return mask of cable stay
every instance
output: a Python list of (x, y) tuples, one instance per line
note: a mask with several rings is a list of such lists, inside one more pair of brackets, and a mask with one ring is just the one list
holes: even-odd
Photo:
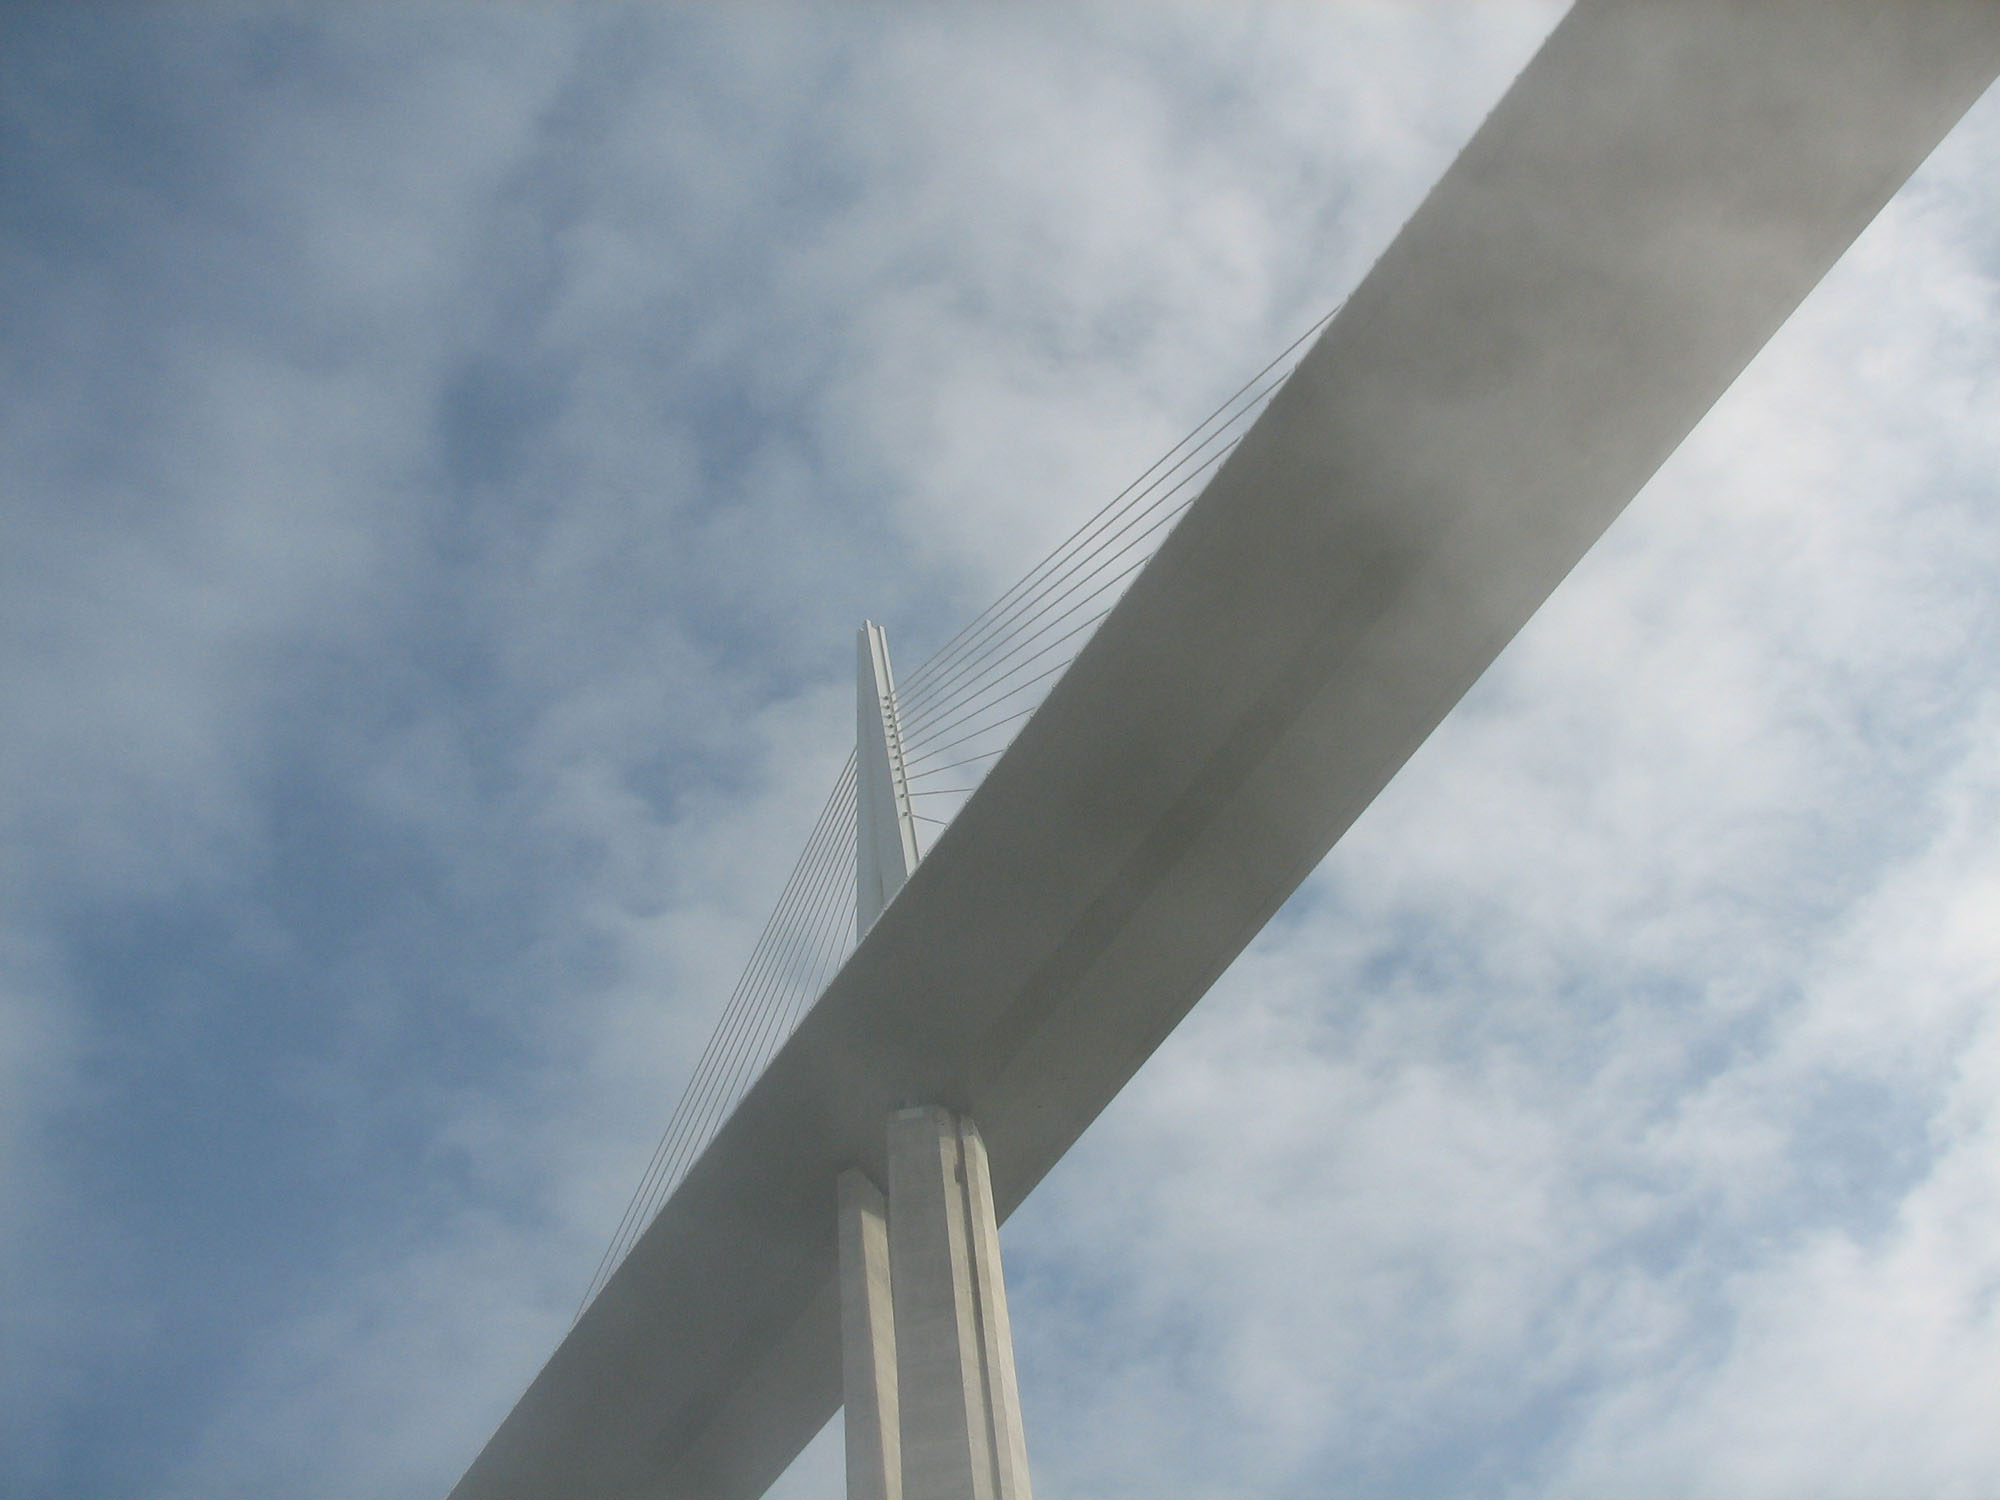
[(857, 739), (833, 786), (577, 1308), (577, 1318), (610, 1279), (704, 1148), (922, 858), (918, 824), (942, 833), (984, 776), (982, 770), (949, 787), (920, 786), (927, 777), (991, 764), (1002, 753), (1240, 437), (1296, 366), (1294, 357), (1332, 319), (1338, 306), (1318, 320), (914, 670), (899, 690), (891, 673), (886, 638), (879, 625), (865, 623), (858, 638)]

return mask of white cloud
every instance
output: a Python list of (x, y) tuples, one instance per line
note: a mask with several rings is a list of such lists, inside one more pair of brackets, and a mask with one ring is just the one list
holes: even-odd
[[(1992, 1092), (1985, 1082), (1997, 990), (1990, 840), (1994, 519), (1991, 428), (1974, 414), (2000, 323), (1961, 187), (1996, 125), (1989, 104), (1863, 242), (1049, 1185), (1009, 1235), (1031, 1310), (1020, 1311), (1039, 1444), (1080, 1493), (1506, 1490), (1526, 1494), (1985, 1493), (2000, 1462), (1977, 1351), (1991, 1346)], [(1076, 1355), (1080, 1326), (1101, 1333), (1093, 1356)]]
[[(890, 620), (906, 667), (1357, 279), (1553, 19), (1547, 6), (1304, 10), (361, 14), (325, 27), (158, 20), (135, 41), (79, 38), (157, 129), (140, 173), (77, 123), (103, 108), (17, 63), (12, 94), (132, 252), (5, 241), (46, 367), (6, 366), (0, 463), (36, 504), (8, 519), (0, 812), (5, 812), (10, 1274), (42, 1310), (0, 1385), (39, 1482), (148, 1494), (435, 1493), (460, 1471), (558, 1335), (845, 745), (850, 629), (864, 611)], [(1007, 1233), (1033, 1458), (1044, 1494), (1985, 1492), (2000, 1460), (1983, 1427), (1994, 1310), (1993, 764), (1995, 255), (1989, 103), (1865, 240)], [(205, 1236), (144, 1191), (113, 1201), (121, 1154), (216, 1221)], [(236, 1156), (160, 1100), (212, 1087)], [(788, 1494), (832, 1494), (840, 1455), (830, 1433), (788, 1479)], [(98, 951), (128, 929), (156, 935), (112, 964)], [(58, 1351), (71, 1325), (135, 1331)]]

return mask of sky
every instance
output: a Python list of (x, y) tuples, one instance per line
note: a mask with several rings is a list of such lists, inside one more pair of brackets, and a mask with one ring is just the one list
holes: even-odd
[[(918, 661), (1354, 285), (1540, 41), (1560, 7), (1481, 4), (1022, 8), (9, 6), (0, 17), (0, 1498), (442, 1497), (560, 1338), (852, 736), (853, 629), (882, 620), (899, 661)], [(1042, 1497), (1992, 1495), (2000, 1484), (2000, 331), (2000, 98), (1972, 111), (1003, 1234), (1031, 1464)], [(840, 1494), (837, 1423), (779, 1484), (785, 1500)]]

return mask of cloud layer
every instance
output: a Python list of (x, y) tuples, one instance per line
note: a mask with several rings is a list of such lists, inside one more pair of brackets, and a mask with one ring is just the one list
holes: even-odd
[[(1292, 9), (912, 12), (368, 9), (317, 22), (251, 12), (23, 13), (0, 34), (1, 309), (0, 730), (0, 1495), (441, 1495), (559, 1336), (851, 735), (851, 629), (872, 614), (914, 662), (1357, 280), (1556, 17), (1547, 5)], [(1006, 1231), (1036, 1484), (1058, 1495), (1991, 1493), (2000, 1251), (2000, 751), (1998, 216), (1988, 181), (2000, 120), (1989, 100), (1952, 136), (1278, 919)], [(838, 1492), (837, 1433), (785, 1481), (793, 1496)]]

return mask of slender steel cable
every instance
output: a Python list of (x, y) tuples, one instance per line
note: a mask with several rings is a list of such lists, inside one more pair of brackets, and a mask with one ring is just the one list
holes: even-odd
[[(1038, 705), (1031, 705), (957, 739), (934, 747), (923, 755), (911, 756), (911, 764), (916, 764), (929, 757), (940, 754), (977, 739), (980, 735), (1014, 720), (1024, 718), (1033, 713)], [(1002, 747), (989, 753), (996, 755), (1002, 753)]]
[[(719, 1048), (712, 1066), (706, 1071), (699, 1089), (690, 1089), (674, 1143), (663, 1156), (654, 1181), (624, 1235), (616, 1259), (621, 1259), (648, 1225), (692, 1159), (709, 1138), (718, 1119), (741, 1095), (738, 1087), (745, 1061), (755, 1055), (773, 994), (783, 994), (768, 979), (739, 1010), (730, 1029), (728, 1044)], [(786, 929), (774, 945), (767, 971), (780, 974), (784, 948), (795, 942), (800, 909), (795, 903)], [(837, 868), (838, 861), (821, 858), (819, 870)]]
[[(1086, 592), (1079, 587), (1061, 609), (1053, 612), (1047, 622), (1008, 650), (973, 684), (928, 709), (920, 727), (912, 727), (905, 736), (911, 746), (922, 745), (949, 726), (935, 722), (945, 712), (955, 712), (965, 701), (994, 686), (1061, 643), (1074, 637), (1083, 627), (1075, 627), (1029, 654), (1026, 661), (1000, 671), (1001, 667), (1047, 631), (1067, 622), (1076, 611), (1143, 566), (1151, 557), (1149, 552)], [(1143, 543), (1150, 534), (1169, 525), (1193, 502), (1191, 498), (1158, 518), (1114, 554), (1113, 561)], [(1203, 466), (1186, 477), (1176, 489), (1185, 487), (1223, 457), (1220, 453)], [(1109, 605), (1084, 623), (1092, 624), (1109, 612)], [(967, 715), (960, 713), (951, 722), (962, 722)], [(1086, 583), (1101, 575), (1094, 572)]]
[[(1035, 628), (1012, 638), (979, 675), (948, 696), (930, 704), (912, 718), (905, 737), (911, 743), (922, 743), (937, 719), (1018, 669), (1018, 665), (1002, 672), (1001, 668), (1049, 631), (1067, 623), (1070, 617), (1104, 592), (1142, 567), (1150, 558), (1150, 552), (1106, 578), (1104, 574), (1130, 551), (1144, 544), (1148, 537), (1172, 522), (1192, 499), (1158, 517), (1129, 539), (1089, 575), (1079, 581), (1058, 605), (1045, 610)], [(1184, 479), (1183, 486), (1204, 473), (1207, 465)], [(1030, 660), (1046, 653), (1046, 645), (1030, 653)], [(1064, 641), (1074, 635), (1074, 629), (1057, 638)]]
[[(913, 744), (921, 745), (985, 712), (990, 708), (1021, 691), (1025, 686), (1041, 681), (1065, 668), (1074, 657), (1072, 653), (1052, 668), (1043, 671), (1004, 691), (993, 691), (987, 696), (956, 713), (954, 717), (936, 724), (927, 735), (915, 737)], [(995, 679), (988, 687), (996, 689), (999, 683), (1032, 665), (1102, 619), (1110, 611), (1108, 607), (1087, 618)]]
[[(1103, 589), (1087, 589), (1108, 568), (1139, 546), (1192, 503), (1192, 496), (1160, 517), (1148, 518), (1225, 458), (1235, 445), (1233, 441), (1217, 451), (1136, 512), (1114, 517), (1094, 548), (1076, 557), (1064, 573), (1049, 578), (1034, 595), (1024, 597), (1015, 608), (1022, 611), (1060, 587), (1062, 591), (1013, 625), (1011, 635), (997, 628), (981, 649), (932, 686), (944, 696), (912, 711), (905, 721), (906, 737), (917, 742), (942, 713), (979, 691), (981, 685), (991, 681), (994, 670)], [(1283, 382), (1282, 376), (1257, 393), (1260, 401)], [(1137, 570), (1150, 552), (1115, 577)], [(970, 672), (971, 678), (958, 681), (951, 692), (944, 689)], [(1184, 463), (1200, 451), (1199, 447), (1182, 458)], [(1237, 417), (1246, 416), (1251, 408), (1246, 407)], [(1143, 491), (1132, 504), (1146, 497)], [(1083, 570), (1095, 558), (1095, 565)]]
[[(760, 1057), (765, 1058), (775, 1049), (771, 1044), (774, 1025), (780, 1013), (780, 1002), (769, 1005), (752, 1030), (750, 1045), (741, 1052), (729, 1077), (728, 1087), (719, 1093), (704, 1124), (717, 1126), (756, 1074)], [(832, 861), (825, 866), (818, 878), (819, 886), (814, 895), (823, 912), (831, 893), (841, 890), (846, 884), (839, 861)], [(774, 998), (782, 997), (787, 991), (774, 985), (771, 992)], [(796, 940), (787, 958), (796, 956)], [(800, 932), (811, 930), (809, 925), (801, 924)], [(697, 1137), (706, 1134), (705, 1130), (697, 1133)]]
[[(1154, 513), (1233, 451), (1242, 427), (1292, 372), (1265, 381), (1339, 312), (1338, 305), (1315, 322), (912, 672), (890, 701), (901, 730), (895, 750), (906, 782), (991, 760), (1004, 752), (1005, 744), (913, 770), (1032, 715), (1041, 700), (992, 719), (989, 714), (1066, 669), (1076, 652), (1020, 681), (1008, 683), (1101, 621), (1111, 604), (1073, 624), (1082, 611), (1141, 567), (1158, 545), (1122, 568), (1119, 562), (1186, 511), (1192, 496), (1158, 516)], [(855, 757), (850, 755), (756, 942), (578, 1309), (579, 1316), (655, 1217), (689, 1165), (792, 1031), (852, 945), (851, 883), (843, 874), (852, 864), (859, 833)], [(911, 798), (969, 796), (978, 789), (974, 786), (910, 790)], [(916, 820), (942, 828), (950, 821), (910, 810)]]
[[(742, 1021), (760, 1007), (762, 987), (753, 976), (768, 968), (798, 910), (795, 886), (792, 899), (783, 903), (774, 917), (783, 916), (771, 931), (771, 940), (761, 945), (730, 1009), (713, 1035), (704, 1062), (676, 1110), (675, 1116), (613, 1245), (612, 1262), (618, 1261), (650, 1220), (656, 1202), (677, 1171), (687, 1143), (718, 1080), (729, 1073), (740, 1049)], [(824, 847), (812, 863), (819, 864), (825, 860)]]
[[(711, 1073), (706, 1090), (690, 1114), (691, 1127), (679, 1149), (679, 1170), (741, 1093), (736, 1084), (761, 1045), (770, 1009), (784, 993), (791, 959), (802, 932), (810, 930), (838, 882), (847, 845), (842, 833), (845, 819), (836, 817), (821, 853), (802, 881), (788, 922), (771, 944), (763, 975), (750, 1000), (741, 1010), (736, 1024), (736, 1040)], [(837, 805), (844, 811), (847, 804), (845, 797)]]
[(662, 1164), (672, 1158), (694, 1110), (699, 1109), (708, 1078), (733, 1050), (732, 1038), (740, 1018), (760, 988), (759, 980), (795, 911), (802, 874), (827, 859), (830, 837), (840, 824), (840, 808), (853, 789), (854, 759), (851, 754), (779, 899), (752, 950), (751, 957), (679, 1101), (639, 1187), (621, 1220), (584, 1300), (585, 1306), (614, 1268), (639, 1230), (633, 1226), (651, 1219), (643, 1209), (661, 1173)]
[(997, 756), (1001, 752), (998, 748), (984, 752), (923, 771), (909, 773), (905, 779), (912, 781), (939, 774), (945, 771), (955, 769)]
[(1312, 324), (1151, 465), (1091, 517), (1057, 549), (959, 631), (941, 648), (909, 675), (907, 686), (913, 688), (923, 683), (928, 672), (950, 659), (959, 642), (997, 610), (1003, 608), (1016, 591), (1032, 583), (1039, 571), (1060, 561), (1069, 546), (1087, 533), (1098, 518), (1113, 510), (1136, 488), (1147, 482), (1154, 472), (1200, 434), (1255, 385), (1317, 333), (1338, 313), (1342, 302)]
[[(1017, 628), (1022, 614), (1053, 594), (1058, 603), (1063, 596), (1062, 585), (1073, 579), (1090, 559), (1101, 557), (1108, 546), (1188, 482), (1185, 477), (1148, 505), (1140, 505), (1176, 472), (1214, 442), (1228, 434), (1232, 426), (1253, 410), (1254, 399), (1261, 399), (1282, 382), (1281, 376), (1222, 426), (1163, 471), (1155, 480), (1135, 493), (1115, 514), (1100, 513), (1102, 520), (1093, 527), (1091, 538), (1096, 544), (1086, 550), (1077, 549), (1067, 566), (1048, 575), (1035, 589), (1022, 596), (1006, 614), (994, 620), (986, 633), (986, 642), (1005, 638), (1009, 631)], [(974, 651), (974, 642), (967, 642), (959, 654), (974, 653), (941, 676), (927, 678), (921, 693), (937, 692), (972, 669), (989, 651)], [(914, 683), (899, 695), (906, 702), (921, 695)], [(1074, 550), (1081, 532), (1063, 546)], [(1205, 462), (1194, 471), (1198, 474), (1211, 466)]]

